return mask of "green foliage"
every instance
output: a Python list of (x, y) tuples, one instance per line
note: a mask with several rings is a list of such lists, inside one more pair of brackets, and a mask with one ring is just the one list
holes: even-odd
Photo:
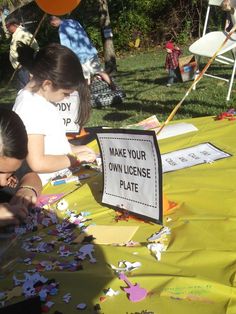
[(98, 51), (102, 50), (102, 44), (101, 37), (101, 33), (99, 28), (96, 28), (92, 26), (88, 26), (86, 30), (89, 35), (90, 38), (93, 43), (96, 47)]
[(224, 29), (224, 21), (226, 17), (226, 12), (223, 11), (218, 8), (220, 7), (212, 7), (211, 10), (211, 12), (209, 16), (209, 20), (208, 29), (212, 31), (218, 30), (220, 29)]
[(190, 38), (189, 37), (190, 32), (191, 34), (192, 25), (191, 21), (187, 21), (189, 20), (185, 21), (185, 23), (183, 23), (183, 27), (182, 30), (178, 35), (178, 36), (177, 40), (178, 44), (182, 45), (187, 43), (188, 42)]
[(151, 28), (151, 24), (150, 20), (147, 16), (143, 15), (139, 15), (138, 13), (131, 11), (124, 11), (119, 17), (115, 29), (114, 27), (114, 31), (116, 35), (114, 40), (116, 48), (117, 47), (123, 47), (123, 49), (127, 49), (128, 47), (129, 42), (134, 40), (138, 37), (144, 38), (150, 30)]
[[(114, 1), (108, 0), (108, 3), (112, 29), (114, 36), (114, 44), (117, 51), (127, 50), (129, 46), (129, 42), (133, 40), (138, 36), (144, 38), (148, 36), (152, 26), (152, 20), (148, 16), (147, 12), (156, 0), (146, 0), (142, 2), (138, 0), (132, 1), (131, 0), (125, 1), (120, 0)], [(88, 0), (86, 1), (82, 1), (77, 10), (72, 13), (71, 17), (78, 19), (84, 27), (98, 50), (102, 49), (101, 36), (99, 25), (99, 11), (98, 0)]]
[[(114, 35), (114, 43), (116, 51), (121, 51), (129, 49), (129, 42), (134, 40), (139, 36), (141, 40), (141, 47), (146, 48), (163, 42), (168, 38), (172, 38), (178, 42), (185, 43), (190, 39), (192, 34), (198, 27), (198, 18), (197, 11), (200, 15), (205, 13), (207, 1), (205, 0), (203, 6), (201, 0), (197, 0), (193, 1), (185, 0), (180, 1), (176, 0), (171, 1), (167, 0), (107, 0), (108, 4), (112, 30)], [(75, 11), (74, 10), (70, 16), (79, 20), (86, 30), (98, 49), (100, 50), (102, 46), (101, 41), (99, 14), (99, 0), (83, 0)]]

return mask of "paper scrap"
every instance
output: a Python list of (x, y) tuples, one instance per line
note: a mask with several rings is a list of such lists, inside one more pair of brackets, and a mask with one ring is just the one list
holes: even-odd
[(54, 194), (40, 195), (38, 198), (37, 202), (36, 207), (42, 207), (46, 205), (50, 205), (54, 203), (64, 195), (64, 193), (59, 193), (61, 194)]
[(134, 129), (147, 130), (156, 128), (160, 126), (160, 123), (155, 115), (153, 115), (146, 119), (141, 121), (141, 122), (134, 124), (123, 127), (123, 128), (128, 129)]

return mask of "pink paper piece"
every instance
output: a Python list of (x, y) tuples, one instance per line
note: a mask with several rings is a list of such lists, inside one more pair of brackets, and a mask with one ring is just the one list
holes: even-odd
[(36, 207), (39, 206), (39, 207), (43, 207), (45, 205), (49, 205), (55, 202), (62, 197), (63, 197), (64, 193), (59, 193), (61, 194), (52, 194), (44, 195), (40, 195), (37, 201)]
[(147, 290), (143, 288), (140, 287), (137, 283), (133, 285), (128, 279), (125, 275), (124, 273), (120, 273), (119, 278), (125, 282), (129, 287), (125, 288), (124, 287), (124, 291), (128, 293), (128, 297), (130, 301), (134, 302), (138, 302), (144, 299), (147, 295)]

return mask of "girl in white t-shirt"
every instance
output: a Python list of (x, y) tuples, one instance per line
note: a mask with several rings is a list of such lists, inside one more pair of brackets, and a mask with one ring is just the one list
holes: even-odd
[(23, 90), (18, 93), (13, 109), (20, 116), (24, 123), (28, 134), (28, 152), (27, 161), (32, 170), (39, 174), (44, 184), (61, 170), (70, 167), (77, 166), (81, 161), (92, 162), (96, 157), (95, 152), (86, 146), (72, 146), (68, 141), (64, 124), (55, 104), (71, 94), (74, 90), (78, 90), (80, 102), (77, 122), (81, 127), (88, 120), (90, 111), (89, 92), (87, 83), (83, 76), (82, 68), (79, 60), (75, 54), (69, 49), (58, 44), (51, 44), (39, 50), (36, 55), (34, 51), (31, 47), (24, 45), (18, 46), (19, 61), (21, 65), (28, 69), (32, 77), (30, 81)]

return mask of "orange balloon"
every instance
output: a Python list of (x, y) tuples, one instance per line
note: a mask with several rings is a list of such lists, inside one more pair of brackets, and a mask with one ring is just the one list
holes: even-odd
[(77, 7), (81, 0), (36, 0), (37, 5), (45, 12), (52, 15), (63, 15), (70, 12)]

